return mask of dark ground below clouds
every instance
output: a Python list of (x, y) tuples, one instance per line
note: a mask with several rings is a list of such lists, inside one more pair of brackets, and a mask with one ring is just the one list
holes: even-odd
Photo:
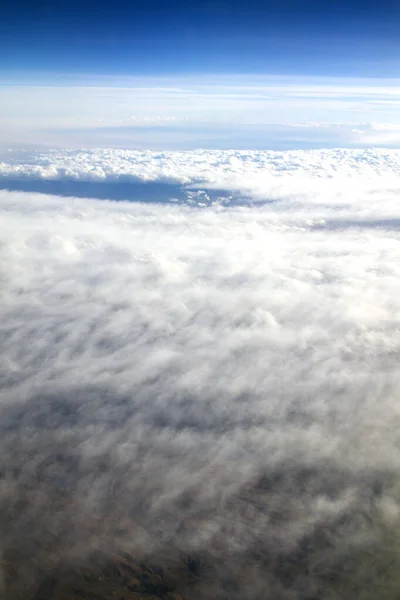
[[(334, 522), (316, 526), (314, 530), (302, 536), (300, 542), (290, 549), (280, 550), (279, 543), (274, 547), (264, 541), (263, 531), (247, 548), (228, 548), (223, 536), (200, 550), (182, 550), (173, 540), (160, 546), (149, 554), (142, 552), (109, 551), (105, 548), (94, 551), (85, 559), (66, 564), (62, 560), (45, 571), (43, 564), (36, 570), (35, 585), (21, 586), (21, 576), (24, 572), (23, 558), (3, 556), (3, 572), (5, 576), (5, 600), (336, 600), (398, 600), (400, 596), (399, 579), (400, 557), (397, 551), (396, 532), (384, 531), (367, 544), (341, 547), (340, 537), (349, 529), (362, 531), (373, 517), (375, 501), (383, 491), (374, 484), (370, 491), (370, 498), (354, 512), (339, 516)], [(280, 481), (266, 477), (230, 500), (236, 517), (249, 522), (258, 520), (257, 514), (265, 512), (266, 500), (274, 481), (280, 488)], [(270, 528), (278, 531), (288, 517), (277, 509), (276, 514), (270, 515)], [(184, 527), (188, 536), (201, 527), (201, 518), (189, 521)], [(304, 473), (306, 487), (310, 474)]]
[[(87, 562), (73, 568), (57, 570), (44, 575), (37, 586), (21, 593), (5, 595), (6, 600), (209, 600), (317, 600), (330, 599), (351, 600), (367, 598), (398, 600), (400, 590), (385, 589), (383, 579), (381, 588), (364, 579), (361, 585), (357, 580), (357, 556), (348, 557), (346, 563), (341, 565), (341, 573), (328, 569), (318, 575), (319, 581), (314, 580), (314, 585), (306, 582), (310, 574), (310, 566), (307, 562), (307, 541), (304, 547), (291, 555), (270, 560), (255, 551), (236, 561), (227, 556), (225, 560), (217, 560), (207, 553), (191, 554), (182, 554), (173, 549), (165, 551), (164, 556), (147, 558), (132, 556), (126, 553), (111, 558), (99, 554)], [(8, 578), (13, 577), (13, 568), (9, 567)], [(391, 568), (399, 568), (398, 560), (395, 566), (392, 562)]]

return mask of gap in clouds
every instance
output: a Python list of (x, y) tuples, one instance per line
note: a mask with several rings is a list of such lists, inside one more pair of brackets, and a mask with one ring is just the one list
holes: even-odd
[(135, 182), (83, 181), (77, 181), (65, 179), (56, 179), (52, 180), (39, 178), (35, 179), (31, 178), (18, 179), (2, 178), (0, 182), (0, 189), (12, 191), (32, 192), (66, 197), (70, 196), (82, 198), (107, 199), (117, 201), (156, 202), (162, 203), (167, 202), (183, 202), (188, 201), (188, 195), (183, 186), (166, 183), (152, 182), (144, 183), (139, 181)]
[[(184, 203), (189, 205), (206, 206), (215, 203), (226, 205), (232, 205), (249, 204), (250, 200), (234, 190), (214, 189), (202, 189), (196, 186), (187, 187), (170, 183), (158, 182), (149, 182), (131, 181), (127, 182), (111, 181), (77, 181), (65, 179), (51, 180), (39, 178), (35, 179), (20, 179), (0, 178), (0, 190), (40, 193), (65, 197), (88, 198), (103, 200), (155, 203)], [(267, 199), (258, 201), (259, 204), (273, 201)]]

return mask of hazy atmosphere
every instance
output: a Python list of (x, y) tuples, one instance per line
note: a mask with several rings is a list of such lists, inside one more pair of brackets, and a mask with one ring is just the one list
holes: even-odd
[(200, 2), (190, 6), (153, 2), (92, 4), (90, 0), (63, 6), (51, 2), (7, 7), (0, 28), (0, 147), (0, 595), (2, 600), (394, 600), (400, 597), (400, 388), (398, 367), (400, 348), (400, 94), (399, 9), (394, 3), (275, 3)]

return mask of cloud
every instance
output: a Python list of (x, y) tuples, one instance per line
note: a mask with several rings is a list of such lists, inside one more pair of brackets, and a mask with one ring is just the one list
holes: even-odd
[(128, 178), (141, 181), (185, 183), (226, 183), (230, 185), (236, 180), (246, 178), (250, 181), (260, 176), (264, 177), (267, 185), (269, 176), (275, 182), (284, 183), (294, 177), (312, 178), (311, 182), (333, 177), (337, 180), (360, 177), (369, 181), (374, 177), (388, 178), (392, 181), (397, 176), (400, 164), (400, 152), (395, 150), (351, 150), (339, 149), (327, 150), (293, 151), (207, 150), (154, 152), (147, 150), (140, 151), (115, 149), (69, 150), (62, 149), (43, 152), (3, 152), (1, 156), (0, 173), (1, 178), (18, 178), (102, 181)]
[[(0, 164), (0, 188), (13, 190), (48, 192), (66, 196), (72, 195), (135, 201), (141, 200), (179, 202), (200, 205), (216, 202), (223, 203), (279, 202), (288, 219), (292, 212), (305, 218), (384, 219), (397, 218), (397, 195), (400, 185), (400, 153), (395, 150), (326, 150), (278, 152), (272, 151), (212, 151), (206, 150), (165, 152), (96, 149), (92, 150), (57, 150), (39, 153), (26, 152), (22, 153), (14, 152), (3, 153), (3, 160)], [(271, 214), (272, 219), (281, 218), (283, 212), (276, 213), (274, 205)]]
[[(243, 202), (240, 206), (121, 203), (1, 191), (1, 337), (0, 472), (1, 545), (4, 561), (20, 564), (16, 587), (61, 564), (75, 564), (95, 549), (158, 557), (200, 552), (218, 573), (235, 581), (237, 598), (351, 598), (395, 598), (398, 568), (399, 479), (399, 277), (400, 249), (398, 228), (386, 226), (398, 215), (396, 195), (382, 183), (398, 159), (396, 153), (336, 154), (275, 155), (281, 192), (272, 203)], [(199, 154), (148, 156), (131, 168), (159, 177), (203, 176), (203, 162), (220, 174), (226, 169), (239, 175), (250, 154)], [(42, 156), (35, 175), (78, 176), (108, 153), (60, 153), (67, 171), (60, 175), (54, 153), (48, 166)], [(330, 166), (363, 173), (363, 163), (381, 176), (381, 185), (333, 188), (339, 180), (317, 177)], [(126, 163), (130, 170), (132, 154), (110, 153), (102, 169), (113, 176)], [(207, 579), (195, 597), (207, 596)], [(273, 156), (269, 153), (259, 170), (263, 173)], [(310, 185), (293, 190), (307, 175)], [(249, 172), (256, 171), (257, 155), (253, 155)], [(379, 225), (373, 217), (388, 215)], [(300, 169), (303, 179), (292, 175)]]
[[(3, 147), (97, 147), (176, 149), (196, 147), (219, 148), (250, 148), (365, 147), (373, 145), (367, 138), (355, 136), (351, 129), (367, 123), (367, 130), (373, 123), (398, 124), (397, 114), (400, 89), (399, 80), (329, 78), (315, 77), (219, 76), (200, 76), (115, 78), (80, 76), (48, 79), (27, 77), (10, 80), (0, 87), (0, 131)], [(390, 147), (398, 145), (396, 140), (382, 138), (376, 143)], [(301, 132), (287, 124), (300, 123), (310, 124)], [(319, 129), (312, 125), (316, 122), (321, 125)]]

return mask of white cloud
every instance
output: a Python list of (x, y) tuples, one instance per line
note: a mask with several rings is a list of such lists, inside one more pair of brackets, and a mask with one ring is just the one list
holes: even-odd
[[(122, 191), (118, 198), (138, 200), (146, 189), (136, 184), (166, 184), (162, 190), (156, 186), (155, 193), (164, 195), (159, 200), (172, 199), (177, 192), (179, 198), (202, 204), (207, 200), (207, 193), (211, 193), (211, 201), (220, 198), (224, 190), (225, 201), (258, 202), (279, 201), (280, 212), (276, 213), (276, 205), (271, 207), (271, 218), (282, 218), (282, 209), (286, 217), (328, 219), (381, 219), (396, 218), (398, 214), (397, 194), (400, 188), (400, 152), (396, 150), (325, 150), (278, 152), (268, 151), (210, 151), (162, 152), (96, 149), (91, 151), (53, 151), (39, 153), (6, 153), (0, 163), (0, 187), (12, 189), (46, 191), (48, 182), (59, 184), (56, 189), (64, 195), (80, 188), (73, 184), (85, 184), (82, 194), (91, 192), (91, 184), (96, 184), (92, 197), (103, 187), (110, 190), (110, 198), (114, 197), (112, 187), (106, 188), (105, 184), (111, 184)], [(196, 196), (199, 189), (204, 191)]]
[(147, 150), (141, 151), (110, 149), (94, 149), (92, 150), (56, 150), (37, 153), (27, 152), (23, 153), (3, 152), (1, 156), (0, 173), (1, 177), (27, 177), (43, 179), (114, 179), (125, 177), (148, 181), (166, 181), (171, 180), (182, 183), (194, 183), (200, 181), (208, 183), (229, 182), (246, 177), (250, 179), (261, 175), (273, 177), (277, 181), (284, 182), (283, 176), (288, 181), (293, 176), (304, 176), (314, 181), (326, 178), (360, 177), (368, 179), (379, 177), (393, 178), (398, 176), (400, 164), (400, 150), (347, 150), (343, 149), (302, 151), (231, 151), (210, 150), (154, 152)]
[[(208, 147), (281, 148), (285, 141), (292, 147), (369, 146), (368, 140), (351, 134), (355, 125), (377, 123), (398, 124), (398, 104), (400, 96), (399, 80), (310, 78), (281, 78), (249, 76), (225, 77), (190, 76), (175, 78), (73, 78), (65, 80), (63, 85), (38, 80), (34, 83), (12, 81), (0, 87), (0, 133), (4, 145), (25, 147), (29, 145), (58, 147), (105, 146), (141, 148), (151, 145), (153, 149), (166, 148)], [(310, 125), (306, 138), (286, 123), (318, 123), (326, 130), (318, 131)], [(144, 125), (163, 128), (158, 138), (143, 130)], [(382, 137), (379, 143), (390, 146), (397, 143)], [(353, 127), (343, 127), (342, 123), (350, 123)], [(167, 136), (164, 127), (168, 127)]]
[[(200, 207), (111, 202), (1, 191), (1, 227), (2, 299), (0, 314), (2, 341), (0, 425), (1, 509), (3, 517), (1, 543), (5, 554), (20, 551), (27, 563), (68, 559), (98, 546), (159, 552), (164, 543), (179, 550), (194, 547), (215, 556), (230, 575), (255, 547), (264, 567), (247, 588), (248, 578), (238, 579), (239, 597), (257, 598), (256, 586), (276, 586), (282, 598), (296, 598), (302, 589), (321, 598), (351, 598), (355, 588), (367, 599), (380, 581), (384, 548), (388, 562), (386, 581), (398, 581), (399, 442), (400, 254), (397, 193), (387, 182), (387, 175), (397, 170), (398, 153), (300, 153), (276, 155), (201, 153), (167, 155), (108, 153), (91, 153), (60, 153), (59, 157), (77, 178), (102, 161), (107, 178), (126, 168), (187, 181), (199, 176), (241, 178), (248, 163), (248, 174), (274, 172), (277, 200), (274, 204)], [(54, 153), (48, 166), (42, 156), (35, 175), (63, 177)], [(287, 580), (279, 576), (278, 561), (296, 555), (300, 566)], [(346, 592), (327, 586), (323, 575), (335, 572)], [(349, 553), (359, 560), (348, 583), (344, 574)], [(381, 598), (394, 599), (390, 587), (381, 587)], [(242, 508), (251, 488), (257, 501)], [(369, 170), (374, 176), (359, 187), (360, 177)], [(360, 560), (366, 546), (373, 559)], [(328, 177), (336, 164), (340, 177)], [(260, 480), (265, 488), (253, 491)]]

